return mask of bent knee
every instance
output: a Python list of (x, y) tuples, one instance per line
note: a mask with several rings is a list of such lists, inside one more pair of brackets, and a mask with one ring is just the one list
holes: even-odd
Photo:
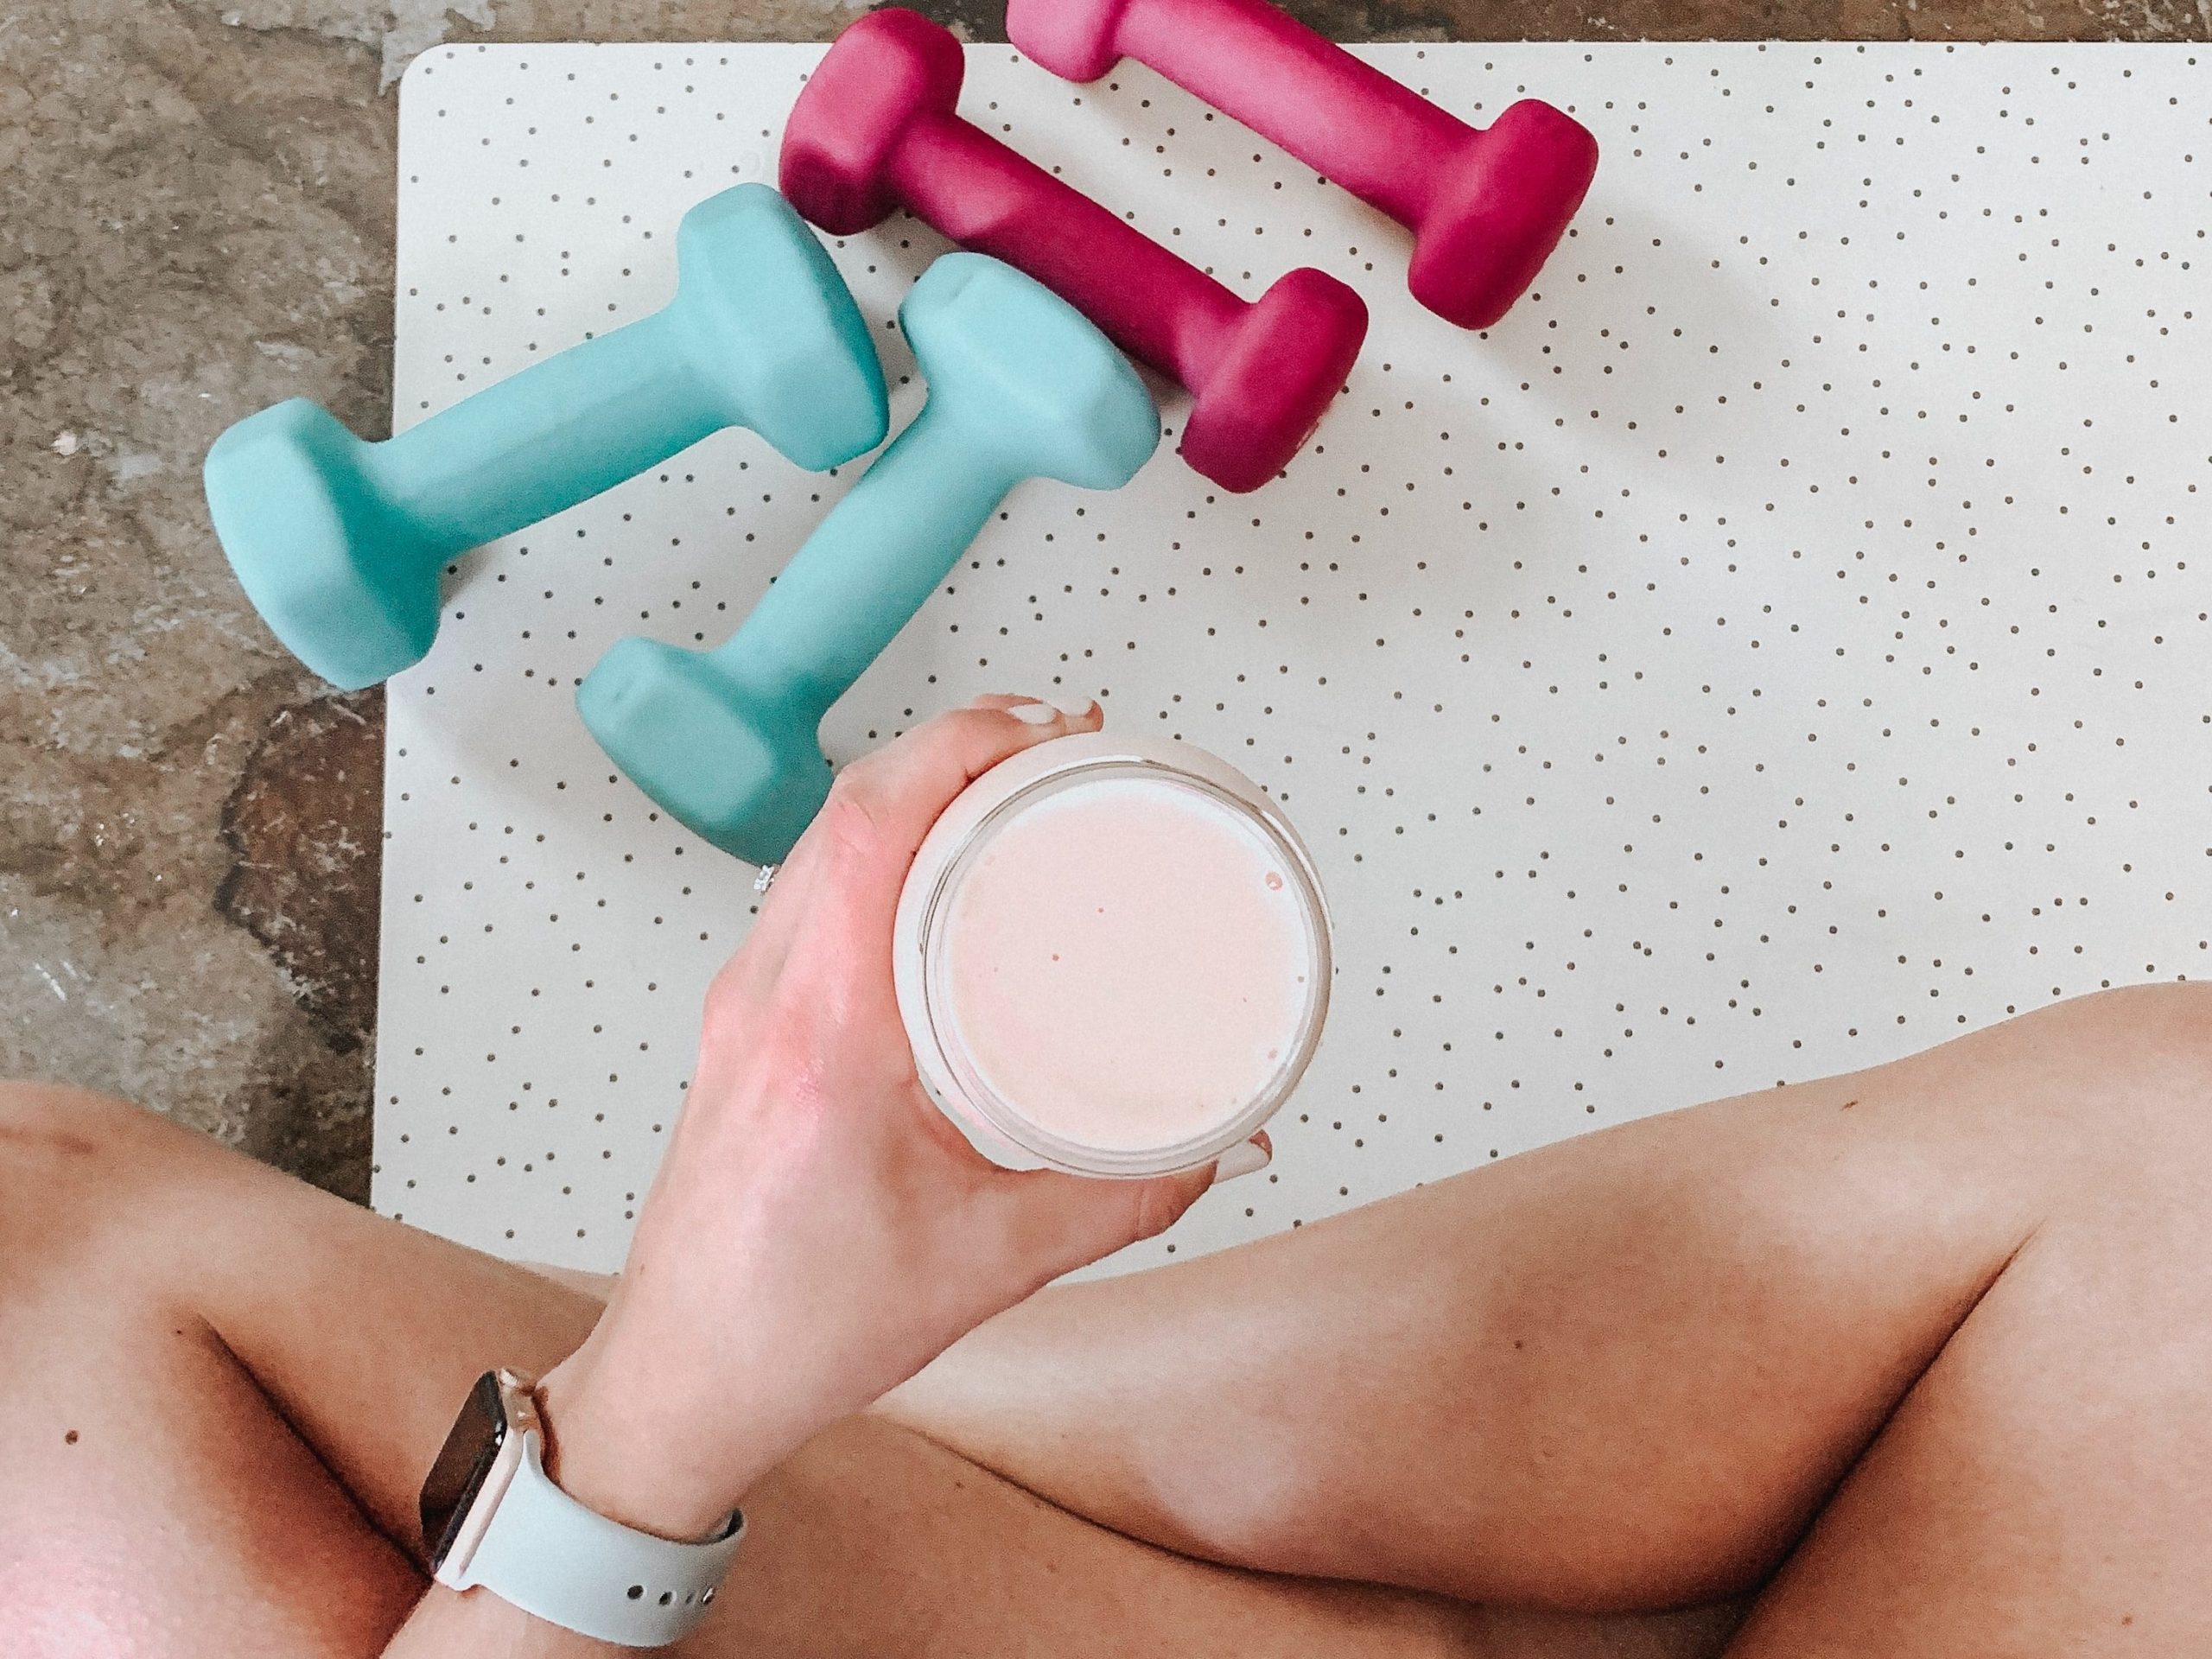
[(111, 1097), (65, 1085), (14, 1080), (0, 1082), (0, 1173), (13, 1179), (55, 1175), (72, 1167), (102, 1159), (123, 1134), (126, 1116), (136, 1116), (136, 1109)]
[(2066, 1117), (2082, 1148), (2109, 1154), (2089, 1160), (2101, 1166), (2212, 1172), (2212, 983), (2178, 982), (2133, 986), (2091, 994), (2046, 1011), (2032, 1024), (2048, 1020), (2031, 1056), (2050, 1082), (2051, 1106)]
[(157, 1166), (160, 1140), (184, 1135), (149, 1113), (111, 1097), (60, 1084), (0, 1081), (0, 1261), (18, 1266), (54, 1260), (58, 1252), (72, 1249), (98, 1231), (102, 1216), (119, 1212), (140, 1172)]
[(2202, 1122), (2212, 1107), (2212, 982), (2177, 982), (2138, 985), (2094, 993), (2063, 1005), (2073, 1032), (2086, 1046), (2090, 1058), (2151, 1105), (2187, 1122)]

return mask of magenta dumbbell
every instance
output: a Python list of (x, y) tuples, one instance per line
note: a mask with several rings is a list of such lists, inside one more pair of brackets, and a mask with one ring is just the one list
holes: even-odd
[(965, 58), (957, 36), (914, 12), (888, 8), (849, 26), (811, 75), (788, 120), (781, 155), (781, 190), (803, 215), (834, 235), (858, 234), (902, 206), (953, 240), (1018, 267), (1076, 305), (1124, 351), (1179, 380), (1193, 395), (1179, 449), (1193, 468), (1231, 492), (1252, 491), (1278, 474), (1300, 449), (1348, 373), (1366, 330), (1366, 306), (1350, 287), (1315, 269), (1294, 270), (1251, 303), (956, 113)]
[(1024, 54), (1060, 77), (1084, 83), (1101, 77), (1122, 57), (1134, 58), (1270, 140), (1415, 232), (1408, 286), (1423, 306), (1465, 328), (1490, 327), (1531, 283), (1582, 201), (1597, 166), (1597, 142), (1578, 121), (1539, 99), (1516, 101), (1487, 130), (1470, 126), (1262, 0), (1008, 0), (1007, 36)]

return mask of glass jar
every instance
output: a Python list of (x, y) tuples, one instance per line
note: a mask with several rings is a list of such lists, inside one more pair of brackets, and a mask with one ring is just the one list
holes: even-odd
[(977, 779), (943, 814), (925, 840), (902, 890), (894, 936), (895, 988), (921, 1078), (931, 1096), (980, 1151), (1004, 1166), (1135, 1178), (1202, 1166), (1253, 1135), (1288, 1096), (1310, 1062), (1324, 1024), (1331, 982), (1330, 923), (1312, 858), (1280, 809), (1252, 782), (1217, 757), (1183, 743), (1100, 732), (1056, 739), (1025, 750)]

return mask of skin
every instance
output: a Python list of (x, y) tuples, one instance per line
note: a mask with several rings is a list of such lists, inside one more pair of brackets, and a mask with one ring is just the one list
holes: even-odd
[(496, 1363), (554, 1373), (547, 1399), (563, 1484), (609, 1513), (682, 1536), (742, 1496), (753, 1529), (728, 1593), (684, 1654), (1888, 1655), (2172, 1654), (2212, 1650), (2212, 998), (2196, 986), (2145, 988), (2058, 1006), (1890, 1066), (1642, 1121), (1511, 1160), (1293, 1233), (1149, 1274), (1027, 1293), (1197, 1199), (1204, 1175), (1144, 1190), (982, 1169), (912, 1090), (877, 936), (919, 829), (990, 755), (1076, 723), (1014, 720), (998, 707), (958, 718), (972, 736), (872, 771), (810, 856), (785, 867), (755, 938), (715, 988), (692, 1098), (612, 1301), (340, 1205), (130, 1108), (60, 1089), (0, 1089), (0, 1629), (28, 1656), (601, 1653), (481, 1593), (429, 1592), (411, 1559), (415, 1490), (471, 1380)]
[[(1101, 1181), (990, 1166), (930, 1103), (918, 1079), (895, 1000), (891, 944), (899, 887), (929, 827), (969, 782), (1022, 747), (1099, 724), (1095, 704), (1071, 715), (1046, 704), (995, 698), (946, 715), (849, 767), (779, 874), (752, 935), (709, 988), (693, 1084), (606, 1313), (582, 1350), (548, 1376), (543, 1401), (567, 1478), (579, 1496), (633, 1523), (679, 1538), (709, 1532), (758, 1478), (819, 1429), (865, 1407), (964, 1333), (1061, 1274), (1167, 1227), (1211, 1184), (1211, 1167), (1146, 1181)], [(753, 1378), (743, 1412), (728, 1409), (729, 1378)], [(1016, 718), (1012, 705), (1043, 711), (1050, 720)]]

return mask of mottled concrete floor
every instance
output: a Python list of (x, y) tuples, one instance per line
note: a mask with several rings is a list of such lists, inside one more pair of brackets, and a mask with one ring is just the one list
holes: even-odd
[[(226, 424), (279, 397), (313, 396), (368, 436), (386, 431), (393, 254), (395, 77), (410, 55), (441, 38), (827, 38), (859, 8), (810, 0), (11, 0), (0, 14), (0, 1073), (65, 1078), (139, 1098), (348, 1197), (367, 1194), (383, 709), (380, 695), (331, 696), (273, 645), (235, 588), (202, 517), (197, 463)], [(2212, 0), (1298, 0), (1292, 9), (1339, 38), (2207, 39)], [(1002, 38), (1003, 0), (924, 0), (923, 8), (983, 39)]]

